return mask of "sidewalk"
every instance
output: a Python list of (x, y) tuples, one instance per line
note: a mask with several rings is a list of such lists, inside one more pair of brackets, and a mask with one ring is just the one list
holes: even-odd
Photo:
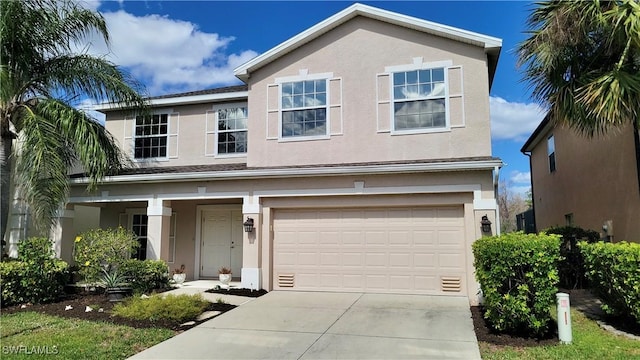
[[(162, 293), (162, 295), (171, 294), (177, 295), (184, 294), (200, 294), (207, 300), (214, 303), (220, 299), (227, 303), (238, 306), (254, 300), (253, 298), (231, 295), (227, 295), (216, 293), (208, 293), (204, 291), (217, 287), (216, 286), (222, 285), (220, 281), (214, 280), (197, 280), (193, 281), (185, 282), (182, 285), (172, 290)], [(230, 284), (231, 287), (241, 287), (240, 282), (238, 281), (232, 281)]]

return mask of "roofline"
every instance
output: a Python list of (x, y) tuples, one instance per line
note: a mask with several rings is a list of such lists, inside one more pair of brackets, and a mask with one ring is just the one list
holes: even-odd
[[(217, 102), (233, 100), (248, 99), (248, 91), (239, 91), (237, 92), (220, 93), (184, 96), (176, 95), (175, 97), (171, 97), (155, 99), (148, 99), (148, 105), (153, 106), (185, 105), (208, 102)], [(96, 111), (105, 112), (125, 109), (117, 103), (105, 103), (96, 105), (91, 109)]]
[[(231, 180), (261, 178), (288, 178), (312, 176), (340, 176), (396, 173), (405, 173), (447, 171), (493, 170), (497, 167), (502, 167), (503, 163), (500, 159), (489, 159), (491, 160), (431, 163), (409, 164), (391, 164), (381, 165), (316, 167), (300, 168), (277, 168), (218, 171), (153, 174), (126, 175), (106, 177), (102, 182), (112, 184), (117, 183), (182, 182), (198, 180)], [(70, 184), (88, 184), (90, 180), (86, 178), (70, 179)]]
[(540, 140), (539, 138), (541, 134), (547, 130), (550, 123), (550, 116), (548, 112), (541, 122), (532, 133), (520, 150), (522, 153), (531, 152), (533, 148)]
[[(363, 16), (401, 26), (445, 37), (464, 42), (484, 48), (486, 53), (490, 55), (491, 60), (497, 62), (502, 45), (501, 39), (461, 29), (397, 13), (361, 4), (356, 3), (291, 38), (285, 41), (234, 69), (234, 75), (245, 82), (249, 77), (251, 72), (274, 60), (300, 46), (316, 38), (338, 26), (357, 16)], [(491, 64), (490, 68), (491, 78), (495, 72), (495, 65)]]

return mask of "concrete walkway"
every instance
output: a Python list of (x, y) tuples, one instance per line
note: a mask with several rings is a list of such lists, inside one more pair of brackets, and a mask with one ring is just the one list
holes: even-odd
[(258, 298), (131, 357), (135, 359), (481, 359), (466, 297), (448, 297), (349, 293), (281, 292), (275, 291)]

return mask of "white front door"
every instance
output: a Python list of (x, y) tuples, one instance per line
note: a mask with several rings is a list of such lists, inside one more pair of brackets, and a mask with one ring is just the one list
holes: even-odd
[(205, 277), (217, 277), (219, 268), (224, 267), (231, 268), (234, 276), (239, 277), (241, 272), (242, 264), (242, 214), (240, 210), (220, 209), (222, 210), (206, 210), (202, 212), (201, 241), (201, 267), (200, 276)]

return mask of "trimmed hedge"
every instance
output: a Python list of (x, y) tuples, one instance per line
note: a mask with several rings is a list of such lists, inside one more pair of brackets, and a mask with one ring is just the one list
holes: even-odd
[(29, 302), (34, 303), (52, 302), (59, 299), (64, 293), (64, 285), (70, 280), (66, 262), (55, 258), (52, 243), (48, 238), (34, 238), (24, 239), (18, 246), (18, 259), (0, 263), (0, 282), (2, 306)]
[(479, 282), (484, 296), (485, 318), (493, 329), (499, 332), (540, 336), (545, 335), (550, 329), (552, 322), (550, 307), (555, 304), (556, 285), (558, 281), (559, 235), (535, 234), (525, 234), (520, 231), (495, 237), (485, 237), (478, 240), (472, 245), (475, 261), (476, 277)]
[(159, 290), (168, 288), (170, 285), (169, 273), (167, 264), (161, 260), (143, 260), (130, 259), (120, 265), (119, 271), (127, 278), (135, 293), (148, 293), (154, 290)]
[(588, 281), (586, 277), (583, 257), (577, 245), (578, 241), (585, 241), (589, 243), (594, 243), (600, 240), (600, 234), (592, 230), (586, 230), (578, 227), (566, 226), (564, 227), (552, 227), (543, 231), (548, 234), (556, 234), (561, 235), (560, 253), (561, 259), (559, 265), (559, 285), (564, 288), (571, 289), (581, 289), (589, 287)]
[(585, 269), (592, 286), (592, 290), (603, 302), (603, 309), (607, 314), (624, 316), (631, 315), (640, 325), (640, 244), (624, 242), (616, 243), (606, 243), (602, 242), (591, 244), (580, 242), (579, 247), (585, 259)]

